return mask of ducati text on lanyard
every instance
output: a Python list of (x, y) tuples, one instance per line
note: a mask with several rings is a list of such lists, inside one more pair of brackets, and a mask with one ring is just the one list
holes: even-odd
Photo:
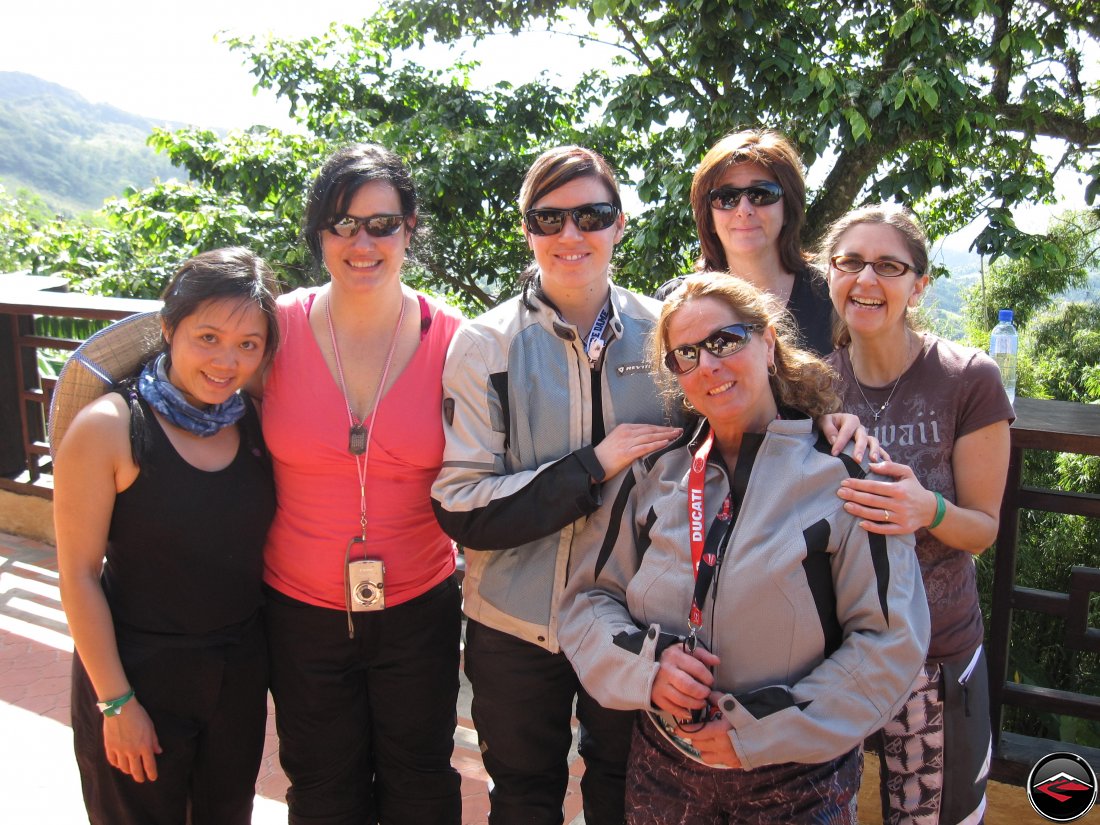
[[(689, 614), (689, 627), (692, 642), (703, 623), (703, 606), (718, 560), (716, 551), (704, 552), (706, 537), (704, 514), (704, 488), (707, 463), (714, 440), (714, 433), (712, 429), (693, 458), (689, 475), (688, 511), (692, 569), (696, 582)], [(725, 523), (731, 520), (731, 496), (727, 494), (717, 518)], [(727, 533), (718, 549), (724, 546)]]

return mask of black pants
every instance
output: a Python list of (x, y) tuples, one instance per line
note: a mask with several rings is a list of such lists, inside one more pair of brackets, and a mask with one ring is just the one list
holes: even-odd
[(281, 764), (291, 783), (287, 795), (290, 825), (347, 825), (424, 823), (459, 824), (461, 815), (460, 775), (450, 765), (457, 717), (460, 615), (458, 586), (451, 577), (419, 597), (380, 612), (354, 613), (355, 639), (349, 639), (345, 612), (299, 602), (269, 589), (267, 617)]
[(624, 822), (625, 773), (634, 713), (605, 709), (585, 693), (564, 653), (554, 653), (469, 619), (466, 632), (465, 670), (473, 689), (472, 714), (487, 771), (492, 778), (490, 825), (559, 825), (564, 821), (563, 804), (568, 781), (568, 752), (572, 741), (571, 724), (574, 696), (580, 729), (579, 751), (586, 764), (581, 783), (585, 820), (588, 825), (620, 825)]
[(267, 664), (262, 622), (255, 620), (237, 643), (188, 647), (178, 638), (174, 647), (158, 646), (153, 637), (119, 641), (119, 650), (128, 679), (152, 721), (163, 752), (156, 756), (158, 780), (139, 783), (107, 763), (103, 741), (103, 717), (95, 706), (96, 696), (79, 656), (73, 657), (72, 722), (75, 748), (85, 802), (91, 825), (250, 825), (256, 779), (263, 749), (267, 711)]

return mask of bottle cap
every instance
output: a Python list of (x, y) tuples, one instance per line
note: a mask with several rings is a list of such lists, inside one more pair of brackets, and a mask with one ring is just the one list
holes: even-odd
[(998, 317), (999, 322), (1013, 322), (1013, 309), (1000, 309)]

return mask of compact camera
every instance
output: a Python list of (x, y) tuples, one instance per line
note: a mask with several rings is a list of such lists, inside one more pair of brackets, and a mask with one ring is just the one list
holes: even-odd
[(350, 609), (354, 612), (378, 611), (385, 608), (384, 585), (384, 562), (380, 560), (357, 560), (348, 563), (348, 577), (350, 593)]

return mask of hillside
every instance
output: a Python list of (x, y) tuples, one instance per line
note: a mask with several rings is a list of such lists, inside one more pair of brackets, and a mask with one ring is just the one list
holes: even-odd
[(177, 128), (182, 124), (163, 123), (127, 113), (105, 104), (93, 104), (69, 89), (23, 73), (0, 72), (0, 181), (12, 194), (23, 187), (40, 196), (50, 208), (65, 215), (99, 208), (105, 198), (121, 193), (127, 186), (143, 187), (155, 179), (180, 176), (167, 160), (144, 144), (153, 127), (159, 125)]

